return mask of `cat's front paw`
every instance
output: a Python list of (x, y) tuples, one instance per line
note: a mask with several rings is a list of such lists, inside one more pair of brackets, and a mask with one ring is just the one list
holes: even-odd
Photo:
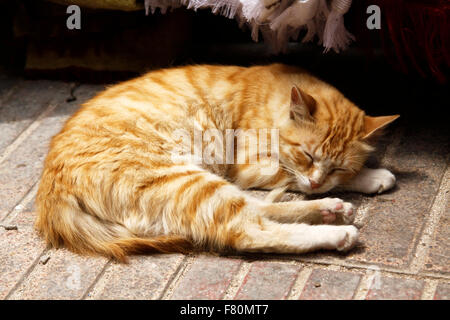
[(350, 190), (361, 192), (369, 194), (377, 193), (381, 193), (390, 189), (395, 185), (396, 179), (394, 175), (389, 171), (385, 169), (372, 169), (364, 168), (359, 175), (354, 178), (349, 187)]
[(364, 185), (366, 193), (381, 193), (390, 189), (395, 186), (396, 180), (394, 175), (389, 171), (385, 169), (373, 169), (370, 174), (366, 177)]
[(354, 213), (353, 205), (338, 198), (325, 198), (320, 200), (320, 204), (319, 209), (324, 223), (332, 223), (336, 221), (338, 222), (342, 222), (346, 224), (351, 223), (354, 219), (355, 216)]

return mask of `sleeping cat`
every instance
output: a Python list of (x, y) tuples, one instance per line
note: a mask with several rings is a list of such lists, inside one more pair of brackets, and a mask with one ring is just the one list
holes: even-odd
[[(373, 139), (387, 125), (399, 116), (370, 117), (343, 96), (339, 91), (297, 67), (274, 64), (266, 66), (245, 67), (200, 65), (158, 70), (111, 87), (84, 104), (66, 123), (61, 132), (54, 137), (45, 164), (37, 198), (38, 216), (35, 227), (53, 247), (65, 246), (78, 253), (95, 253), (125, 261), (128, 254), (147, 252), (188, 252), (193, 249), (220, 251), (227, 250), (254, 252), (301, 253), (318, 249), (348, 250), (354, 246), (358, 235), (357, 229), (351, 225), (355, 214), (352, 205), (337, 198), (302, 201), (275, 202), (285, 189), (309, 194), (326, 192), (337, 188), (366, 193), (377, 193), (392, 188), (396, 178), (386, 169), (369, 169), (362, 166), (373, 148)], [(232, 130), (277, 129), (278, 150), (267, 153), (279, 160), (273, 172), (264, 171), (261, 162), (205, 163), (186, 157), (174, 161), (173, 151), (187, 144), (173, 133), (180, 129), (190, 132), (213, 129), (220, 132)], [(250, 188), (273, 190), (264, 201), (242, 190)], [(249, 142), (236, 147), (235, 154), (249, 151)]]

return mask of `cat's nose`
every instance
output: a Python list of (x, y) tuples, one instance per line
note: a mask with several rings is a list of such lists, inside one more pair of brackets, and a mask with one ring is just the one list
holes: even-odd
[(312, 189), (316, 189), (320, 187), (322, 185), (321, 183), (317, 183), (313, 180), (309, 179), (310, 183)]

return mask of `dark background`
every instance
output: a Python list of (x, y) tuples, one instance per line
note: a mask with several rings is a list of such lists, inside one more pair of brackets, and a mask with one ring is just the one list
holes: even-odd
[(235, 20), (212, 14), (209, 10), (194, 11), (178, 9), (164, 15), (157, 12), (153, 15), (146, 16), (144, 11), (129, 12), (81, 8), (81, 30), (67, 30), (66, 25), (66, 6), (35, 0), (22, 1), (3, 1), (0, 5), (0, 41), (1, 45), (0, 62), (2, 73), (19, 77), (61, 79), (66, 81), (112, 83), (131, 78), (152, 69), (177, 65), (200, 63), (248, 65), (282, 62), (301, 66), (334, 85), (359, 106), (371, 115), (395, 114), (408, 115), (400, 120), (433, 126), (442, 122), (444, 130), (448, 130), (446, 113), (448, 106), (448, 83), (439, 82), (431, 73), (420, 76), (412, 66), (405, 71), (401, 69), (389, 45), (384, 23), (381, 30), (368, 30), (365, 25), (368, 16), (365, 12), (365, 1), (355, 1), (345, 18), (346, 27), (358, 38), (347, 51), (338, 54), (333, 52), (323, 53), (323, 48), (315, 42), (307, 44), (293, 42), (289, 44), (288, 53), (273, 55), (266, 44), (253, 42), (249, 31), (240, 29)]

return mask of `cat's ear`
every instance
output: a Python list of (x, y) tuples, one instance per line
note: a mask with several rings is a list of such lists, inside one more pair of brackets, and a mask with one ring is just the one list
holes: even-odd
[(364, 118), (364, 135), (363, 139), (366, 139), (375, 137), (379, 135), (386, 126), (398, 118), (401, 115), (383, 116), (373, 117), (365, 115)]
[(313, 116), (316, 110), (316, 102), (314, 98), (296, 86), (294, 85), (291, 90), (290, 116), (292, 120), (296, 118), (305, 119), (312, 119)]

